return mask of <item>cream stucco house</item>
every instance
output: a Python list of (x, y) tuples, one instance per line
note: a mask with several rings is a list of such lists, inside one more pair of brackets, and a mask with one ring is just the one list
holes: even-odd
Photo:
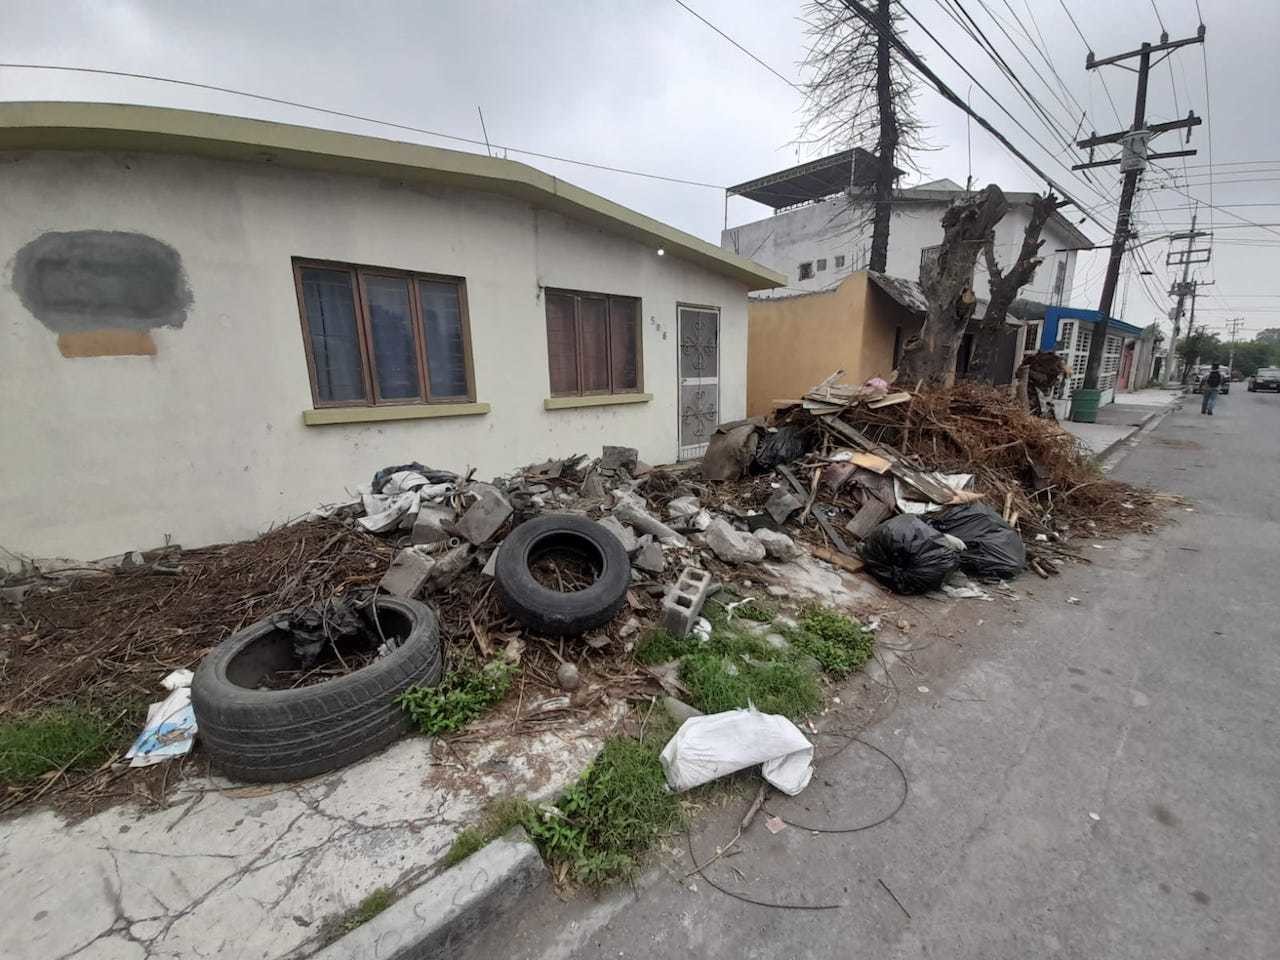
[(597, 451), (603, 443), (633, 444), (650, 463), (697, 455), (717, 422), (745, 414), (747, 292), (780, 285), (785, 278), (752, 262), (517, 162), (375, 138), (202, 113), (112, 104), (12, 103), (0, 105), (0, 255), (8, 276), (0, 289), (0, 410), (5, 448), (0, 463), (0, 545), (9, 555), (95, 557), (172, 540), (190, 545), (246, 536), (337, 497), (384, 465), (412, 460), (491, 475), (548, 456)]

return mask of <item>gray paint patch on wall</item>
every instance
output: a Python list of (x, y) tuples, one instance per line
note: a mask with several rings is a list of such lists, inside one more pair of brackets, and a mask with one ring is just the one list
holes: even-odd
[(50, 330), (60, 334), (107, 329), (147, 330), (162, 326), (182, 327), (193, 299), (179, 253), (171, 246), (146, 235), (128, 232), (86, 230), (46, 233), (22, 247), (14, 259), (13, 286), (26, 308)]

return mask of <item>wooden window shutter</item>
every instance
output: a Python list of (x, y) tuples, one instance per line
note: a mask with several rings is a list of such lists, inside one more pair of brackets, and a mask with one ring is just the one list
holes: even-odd
[(609, 304), (610, 342), (611, 356), (611, 379), (613, 393), (639, 390), (639, 330), (638, 301), (632, 298), (610, 297)]
[(570, 295), (547, 292), (545, 296), (547, 321), (548, 347), (551, 393), (555, 395), (575, 394), (579, 392), (577, 336), (575, 317), (575, 298)]
[(581, 362), (581, 389), (583, 394), (610, 392), (609, 330), (607, 302), (604, 298), (580, 297), (578, 301), (579, 343)]

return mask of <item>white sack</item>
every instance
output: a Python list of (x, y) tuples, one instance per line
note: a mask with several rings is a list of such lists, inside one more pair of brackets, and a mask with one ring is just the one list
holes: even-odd
[(660, 758), (669, 786), (678, 793), (756, 764), (762, 764), (761, 774), (767, 782), (788, 795), (796, 795), (806, 787), (812, 775), (813, 746), (793, 723), (785, 717), (762, 713), (752, 707), (687, 719), (661, 752)]

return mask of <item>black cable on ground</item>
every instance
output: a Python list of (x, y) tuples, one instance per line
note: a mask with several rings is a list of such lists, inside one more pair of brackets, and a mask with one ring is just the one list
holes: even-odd
[[(880, 825), (893, 818), (904, 806), (909, 794), (909, 782), (905, 771), (897, 760), (882, 749), (856, 736), (851, 736), (844, 746), (826, 759), (839, 755), (850, 743), (857, 742), (873, 750), (883, 756), (894, 766), (902, 780), (902, 794), (894, 808), (884, 816), (872, 822), (852, 827), (825, 827), (806, 824), (781, 817), (777, 817), (791, 827), (821, 834), (846, 834), (864, 831)], [(773, 816), (777, 816), (765, 806), (765, 812)]]
[[(903, 793), (891, 812), (872, 822), (858, 826), (837, 828), (811, 826), (778, 817), (783, 822), (795, 828), (821, 834), (846, 834), (864, 831), (880, 825), (893, 818), (904, 807), (909, 791), (909, 781), (901, 764), (884, 750), (852, 734), (844, 745), (822, 760), (830, 760), (837, 756), (855, 742), (862, 744), (885, 757), (896, 769), (902, 779)], [(704, 870), (712, 861), (700, 864), (693, 845), (691, 830), (686, 826), (687, 846), (692, 863), (695, 868), (691, 876), (699, 876), (715, 890), (732, 898), (756, 906), (793, 910), (826, 910), (837, 909), (847, 904), (803, 904), (763, 901), (729, 889), (716, 882)], [(772, 816), (776, 816), (765, 805), (764, 810)]]

